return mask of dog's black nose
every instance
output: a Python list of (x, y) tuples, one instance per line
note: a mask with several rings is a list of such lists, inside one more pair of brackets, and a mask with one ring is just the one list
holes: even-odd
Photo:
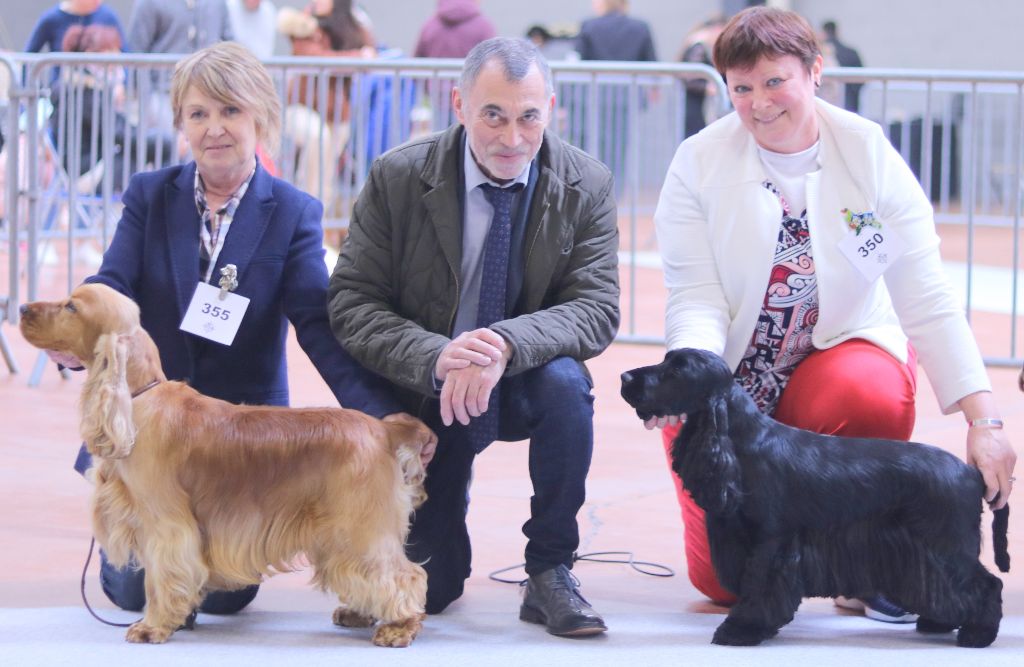
[(21, 304), (19, 307), (19, 314), (23, 316), (29, 311), (27, 304)]
[(627, 371), (622, 373), (620, 377), (622, 384), (626, 385), (632, 382), (634, 378), (631, 373), (632, 372)]

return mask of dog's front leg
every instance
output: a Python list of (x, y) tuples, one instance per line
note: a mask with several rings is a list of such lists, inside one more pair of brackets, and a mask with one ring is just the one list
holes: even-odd
[(756, 547), (746, 563), (737, 602), (731, 609), (727, 618), (716, 630), (712, 643), (721, 645), (752, 646), (774, 636), (782, 626), (791, 621), (802, 598), (802, 588), (797, 551), (781, 545), (779, 540), (772, 540)]
[(163, 643), (185, 622), (187, 617), (201, 603), (201, 591), (208, 578), (208, 571), (201, 558), (200, 543), (196, 531), (181, 530), (173, 537), (165, 535), (147, 541), (156, 547), (139, 556), (145, 570), (145, 590), (147, 603), (144, 618), (130, 627), (126, 636), (127, 641), (135, 643)]

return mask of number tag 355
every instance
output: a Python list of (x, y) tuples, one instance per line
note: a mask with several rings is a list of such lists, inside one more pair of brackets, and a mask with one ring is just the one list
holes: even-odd
[(199, 283), (179, 329), (225, 345), (231, 345), (251, 299), (226, 291), (224, 300), (220, 298), (221, 289), (206, 283)]
[(907, 251), (906, 244), (892, 229), (878, 229), (871, 227), (863, 227), (859, 235), (851, 229), (839, 244), (839, 248), (868, 283), (872, 282)]

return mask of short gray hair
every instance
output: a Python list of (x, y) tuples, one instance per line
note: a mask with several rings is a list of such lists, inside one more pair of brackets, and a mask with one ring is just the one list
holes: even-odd
[(550, 67), (543, 55), (531, 41), (518, 38), (496, 37), (484, 41), (475, 46), (466, 56), (458, 85), (463, 92), (467, 92), (476, 81), (482, 68), (492, 60), (498, 60), (503, 67), (506, 79), (511, 82), (521, 81), (529, 72), (532, 66), (536, 65), (543, 77), (546, 92), (549, 96), (554, 91)]

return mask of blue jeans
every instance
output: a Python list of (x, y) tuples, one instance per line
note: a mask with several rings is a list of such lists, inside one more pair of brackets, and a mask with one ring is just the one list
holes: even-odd
[[(109, 563), (103, 551), (101, 550), (100, 584), (105, 594), (116, 606), (129, 611), (141, 611), (146, 603), (144, 584), (145, 570), (136, 569), (130, 565), (125, 568), (117, 568)], [(246, 607), (255, 597), (259, 589), (259, 585), (253, 585), (233, 591), (212, 591), (203, 599), (198, 611), (213, 614), (233, 614)]]
[[(544, 365), (501, 381), (499, 440), (515, 441), (529, 438), (529, 472), (534, 492), (531, 502), (531, 516), (522, 529), (528, 541), (525, 551), (526, 571), (530, 576), (563, 564), (571, 568), (573, 555), (580, 541), (576, 516), (585, 499), (585, 481), (590, 465), (593, 446), (593, 387), (580, 362), (561, 356)], [(462, 594), (471, 567), (471, 548), (466, 522), (469, 499), (468, 490), (475, 456), (466, 428), (456, 422), (448, 428), (442, 425), (439, 414), (423, 416), (440, 438), (435, 455), (428, 467), (425, 484), (428, 500), (414, 514), (407, 549), (409, 559), (423, 564), (428, 576), (427, 613), (439, 613)]]

